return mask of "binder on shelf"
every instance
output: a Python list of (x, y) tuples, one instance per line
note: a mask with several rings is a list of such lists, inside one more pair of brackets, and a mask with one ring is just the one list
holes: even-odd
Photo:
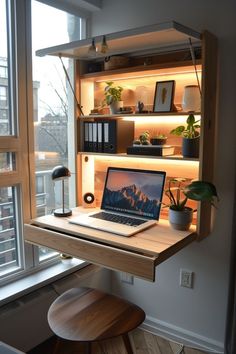
[(101, 122), (97, 122), (97, 152), (103, 152), (103, 123)]
[(89, 133), (88, 135), (89, 139), (88, 137), (89, 142), (89, 146), (88, 151), (91, 152), (93, 151), (93, 123), (91, 122), (88, 123), (89, 127)]
[(103, 135), (104, 139), (103, 144), (103, 152), (108, 153), (115, 153), (116, 151), (116, 121), (114, 120), (110, 120), (112, 121), (103, 122)]
[(126, 152), (126, 148), (131, 144), (132, 144), (134, 137), (134, 122), (132, 121), (118, 120), (114, 120), (110, 119), (112, 120), (103, 121), (103, 152), (106, 153), (122, 153)]
[(84, 143), (83, 150), (86, 152), (90, 151), (89, 150), (89, 127), (88, 122), (85, 122), (83, 123), (84, 127)]
[(97, 152), (97, 122), (93, 122), (92, 125), (92, 139), (93, 143), (92, 150), (93, 152)]
[(84, 144), (83, 148), (85, 152), (92, 152), (117, 153), (122, 153), (126, 152), (127, 146), (131, 145), (133, 141), (134, 137), (134, 122), (130, 121), (116, 120), (109, 119), (109, 120), (98, 121), (92, 122), (83, 122), (84, 126)]

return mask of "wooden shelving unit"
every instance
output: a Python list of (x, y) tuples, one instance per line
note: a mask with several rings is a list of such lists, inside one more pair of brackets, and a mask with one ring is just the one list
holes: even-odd
[[(39, 55), (56, 55), (74, 57), (76, 61), (76, 93), (85, 115), (78, 117), (78, 143), (77, 166), (78, 204), (81, 207), (84, 193), (89, 191), (95, 193), (97, 203), (99, 207), (106, 169), (109, 166), (163, 170), (167, 172), (167, 177), (186, 177), (190, 180), (197, 179), (213, 182), (216, 111), (217, 43), (215, 36), (206, 31), (200, 34), (174, 22), (161, 24), (133, 30), (124, 31), (106, 36), (110, 48), (109, 55), (124, 55), (140, 57), (139, 63), (143, 61), (143, 65), (137, 65), (121, 69), (90, 73), (86, 71), (89, 67), (88, 61), (101, 61), (103, 57), (91, 59), (87, 54), (91, 39), (45, 49), (38, 52)], [(154, 129), (160, 130), (168, 135), (168, 144), (179, 147), (181, 143), (180, 139), (169, 135), (169, 131), (181, 123), (185, 123), (188, 112), (179, 112), (116, 115), (104, 114), (99, 115), (95, 114), (90, 115), (90, 111), (102, 102), (105, 81), (114, 81), (121, 86), (125, 86), (124, 95), (125, 106), (135, 106), (135, 98), (133, 94), (138, 86), (148, 86), (150, 95), (153, 95), (156, 81), (176, 80), (175, 105), (181, 102), (184, 85), (196, 84), (195, 72), (191, 60), (182, 61), (180, 51), (188, 49), (190, 37), (195, 46), (201, 47), (201, 59), (197, 60), (197, 69), (201, 82), (202, 99), (201, 108), (201, 130), (200, 153), (199, 159), (187, 159), (178, 154), (163, 157), (136, 155), (83, 152), (83, 122), (87, 120), (98, 121), (104, 119), (133, 119), (135, 126), (135, 133), (138, 137), (141, 131)], [(54, 248), (108, 268), (124, 271), (153, 281), (155, 277), (155, 266), (173, 255), (195, 239), (200, 240), (211, 233), (211, 208), (209, 204), (202, 203), (197, 209), (196, 225), (186, 232), (171, 229), (168, 223), (166, 212), (161, 215), (160, 225), (131, 238), (121, 238), (108, 233), (70, 225), (64, 221), (52, 216), (46, 216), (32, 221), (31, 225), (26, 225), (25, 232), (27, 241), (36, 244)], [(146, 58), (155, 55), (155, 64), (146, 65)], [(167, 58), (172, 50), (171, 60), (164, 61), (165, 55), (168, 51)], [(101, 36), (95, 38), (96, 43), (103, 41)], [(161, 62), (156, 61), (161, 52)], [(87, 210), (79, 208), (75, 213)]]
[[(216, 46), (216, 38), (207, 32), (202, 33), (201, 51), (202, 57), (197, 62), (197, 70), (201, 81), (202, 97), (201, 113), (196, 111), (195, 115), (201, 116), (201, 133), (200, 152), (199, 159), (183, 159), (180, 154), (181, 138), (169, 135), (170, 130), (179, 125), (185, 124), (188, 113), (180, 111), (162, 113), (128, 114), (120, 114), (116, 115), (104, 114), (89, 114), (91, 109), (104, 98), (103, 93), (106, 81), (113, 81), (118, 85), (124, 87), (124, 105), (130, 106), (134, 107), (135, 102), (132, 95), (136, 87), (140, 85), (147, 86), (154, 98), (154, 89), (156, 81), (163, 81), (172, 79), (176, 81), (175, 104), (179, 104), (182, 98), (184, 86), (197, 83), (193, 64), (189, 60), (183, 61), (162, 63), (143, 67), (141, 66), (129, 67), (120, 69), (90, 73), (85, 73), (84, 63), (78, 60), (77, 63), (77, 69), (78, 73), (77, 78), (78, 96), (85, 112), (84, 116), (79, 117), (79, 126), (81, 127), (83, 121), (90, 120), (98, 121), (102, 119), (132, 119), (135, 123), (135, 137), (139, 136), (140, 132), (147, 130), (151, 131), (156, 128), (168, 136), (167, 144), (177, 146), (178, 150), (177, 154), (163, 157), (159, 157), (130, 155), (102, 155), (108, 161), (107, 166), (112, 163), (122, 165), (121, 160), (123, 156), (123, 166), (130, 164), (134, 167), (140, 167), (139, 160), (144, 164), (145, 157), (152, 162), (149, 167), (159, 169), (167, 169), (169, 173), (167, 173), (167, 177), (183, 177), (212, 181), (213, 177), (214, 151), (215, 109), (215, 88), (213, 88), (213, 82), (216, 86), (216, 63), (217, 59)], [(211, 228), (211, 206), (207, 204), (205, 205), (198, 205), (197, 230), (199, 240), (209, 235)], [(98, 167), (101, 162), (101, 154), (95, 153), (83, 153), (83, 148), (80, 142), (79, 148), (78, 161), (79, 167), (83, 166), (82, 158), (87, 154), (91, 160), (93, 155), (94, 166), (93, 169), (95, 176), (94, 182), (88, 185), (93, 186), (96, 193), (96, 168), (98, 168), (100, 173), (99, 178), (101, 178), (101, 169)], [(85, 180), (83, 176), (83, 167), (78, 181), (80, 183)], [(81, 202), (83, 194), (79, 193), (79, 201)], [(79, 130), (80, 141), (82, 137), (82, 130)], [(192, 162), (193, 164), (191, 169), (188, 164)], [(211, 66), (209, 58), (214, 61)], [(84, 93), (90, 91), (89, 97)], [(100, 195), (100, 187), (98, 187), (98, 194)], [(97, 204), (99, 205), (100, 201), (98, 197)], [(81, 188), (82, 193), (85, 188)], [(173, 168), (170, 167), (173, 162)], [(154, 164), (156, 160), (156, 167)]]

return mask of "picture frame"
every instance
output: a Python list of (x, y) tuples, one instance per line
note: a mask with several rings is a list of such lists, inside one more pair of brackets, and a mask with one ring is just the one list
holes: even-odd
[(175, 89), (175, 81), (173, 80), (167, 80), (169, 81), (164, 81), (156, 82), (155, 92), (154, 97), (153, 112), (169, 112), (173, 110), (173, 105)]

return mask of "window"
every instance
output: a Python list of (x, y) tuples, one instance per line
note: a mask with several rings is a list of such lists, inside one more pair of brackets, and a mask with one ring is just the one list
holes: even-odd
[[(73, 22), (73, 16), (67, 16), (64, 12), (64, 23), (54, 9), (35, 1), (30, 2), (25, 0), (0, 0), (0, 280), (2, 284), (22, 275), (55, 256), (56, 252), (42, 248), (38, 248), (23, 242), (23, 221), (28, 221), (36, 215), (43, 215), (49, 213), (60, 201), (60, 196), (57, 192), (58, 187), (53, 185), (51, 178), (51, 169), (57, 164), (65, 164), (74, 172), (75, 151), (74, 150), (74, 139), (68, 139), (66, 132), (73, 127), (74, 121), (73, 110), (73, 102), (67, 89), (67, 84), (58, 58), (52, 58), (47, 61), (45, 57), (40, 61), (34, 57), (33, 62), (33, 78), (31, 87), (30, 83), (32, 54), (29, 49), (31, 47), (30, 38), (29, 18), (32, 4), (33, 42), (33, 50), (46, 46), (63, 42), (62, 26), (68, 41), (67, 25), (69, 20)], [(31, 156), (34, 151), (32, 138), (33, 131), (35, 135), (35, 160), (32, 164)], [(75, 189), (72, 177), (66, 191)], [(69, 61), (65, 61), (68, 71), (73, 72), (72, 65)], [(37, 28), (37, 37), (43, 39), (43, 43), (37, 42), (35, 28)], [(67, 197), (68, 203), (73, 206), (74, 200)], [(55, 20), (59, 24), (58, 28), (53, 31)], [(44, 27), (47, 31), (45, 36), (41, 35)], [(50, 37), (52, 42), (48, 43), (44, 40)], [(26, 52), (22, 54), (22, 48), (26, 48)], [(49, 21), (47, 28), (46, 17)], [(77, 17), (74, 21), (81, 21)], [(72, 196), (76, 195), (75, 191)], [(35, 179), (35, 183), (31, 182)]]
[[(69, 108), (69, 104), (73, 106), (72, 94), (65, 76), (63, 68), (59, 58), (47, 56), (42, 58), (35, 55), (35, 51), (42, 48), (68, 42), (73, 38), (80, 33), (80, 19), (62, 11), (33, 0), (32, 3), (32, 47), (33, 69), (34, 114), (35, 157), (36, 181), (36, 208), (37, 216), (49, 214), (56, 208), (61, 207), (61, 190), (60, 186), (53, 182), (51, 178), (52, 169), (58, 165), (64, 165), (69, 168), (72, 173), (75, 171), (75, 159), (74, 150), (75, 143), (72, 132), (74, 131), (74, 110)], [(75, 206), (75, 198), (69, 198), (69, 195), (75, 196), (75, 179), (73, 177), (65, 183), (65, 202), (71, 207)], [(55, 253), (40, 246), (39, 253), (39, 259), (44, 261), (48, 257), (54, 256)], [(63, 59), (64, 64), (71, 76), (72, 83), (73, 62), (67, 59)], [(42, 28), (42, 20), (44, 24)]]

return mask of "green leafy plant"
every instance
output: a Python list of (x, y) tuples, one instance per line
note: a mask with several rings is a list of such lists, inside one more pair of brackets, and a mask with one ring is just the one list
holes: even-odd
[(172, 130), (170, 133), (175, 135), (180, 136), (187, 138), (192, 139), (200, 135), (197, 129), (201, 128), (200, 127), (200, 124), (198, 124), (200, 120), (195, 120), (195, 118), (193, 114), (190, 114), (187, 119), (186, 121), (187, 125), (186, 127), (184, 126), (179, 126)]
[(121, 101), (121, 94), (123, 90), (124, 89), (120, 86), (114, 86), (114, 82), (106, 82), (107, 85), (104, 90), (105, 99), (104, 100), (107, 105), (111, 105), (114, 102)]
[(187, 180), (182, 178), (174, 178), (169, 181), (168, 187), (165, 191), (165, 193), (169, 199), (170, 203), (166, 206), (173, 210), (181, 211), (185, 210), (188, 199), (198, 201), (209, 201), (215, 207), (214, 201), (219, 199), (216, 188), (212, 183), (204, 181), (192, 181), (189, 185), (185, 186), (181, 185)]
[(159, 132), (158, 133), (154, 133), (152, 134), (152, 138), (157, 139), (167, 139), (167, 136), (166, 135)]
[(139, 139), (142, 145), (149, 145), (150, 143), (150, 135), (149, 131), (146, 131), (142, 133), (139, 137)]

